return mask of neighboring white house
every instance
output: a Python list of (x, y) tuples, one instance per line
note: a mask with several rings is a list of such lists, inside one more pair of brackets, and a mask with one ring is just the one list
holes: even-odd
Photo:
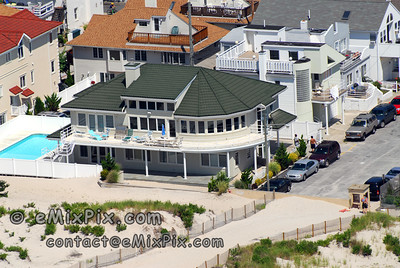
[(339, 51), (347, 51), (348, 47), (349, 33), (348, 23), (335, 23), (325, 30), (317, 29), (308, 29), (308, 20), (304, 20), (299, 23), (299, 28), (292, 28), (280, 26), (258, 25), (253, 24), (242, 28), (243, 33), (241, 40), (235, 41), (234, 45), (227, 49), (237, 35), (238, 29), (230, 35), (221, 39), (221, 53), (217, 55), (216, 64), (216, 69), (225, 71), (241, 73), (246, 76), (252, 76), (260, 80), (285, 85), (288, 89), (279, 95), (277, 107), (297, 116), (297, 120), (310, 122), (317, 121), (323, 121), (327, 127), (329, 119), (343, 113), (343, 101), (347, 86), (341, 84), (341, 75), (340, 71), (341, 63), (345, 58)]
[(41, 19), (47, 20), (51, 20), (51, 18), (54, 12), (54, 0), (9, 0), (7, 1), (2, 1), (4, 2), (8, 2), (7, 6), (21, 10), (27, 9), (31, 12), (36, 16)]
[[(126, 71), (107, 82), (100, 82), (77, 94), (75, 99), (61, 107), (70, 111), (72, 128), (61, 132), (61, 142), (75, 149), (69, 157), (69, 162), (84, 163), (99, 163), (109, 152), (126, 172), (143, 173), (147, 175), (161, 171), (165, 174), (178, 174), (185, 178), (191, 175), (214, 175), (221, 170), (225, 170), (228, 176), (232, 177), (249, 167), (257, 167), (257, 155), (265, 140), (261, 117), (261, 113), (269, 113), (277, 97), (285, 90), (284, 86), (199, 67), (179, 66), (175, 65), (130, 63), (125, 65)], [(274, 122), (284, 126), (296, 118), (292, 115), (277, 109)], [(104, 135), (109, 138), (102, 139)]]
[(88, 23), (94, 14), (104, 14), (103, 5), (103, 0), (87, 0), (83, 1), (79, 0), (55, 0), (55, 7), (64, 7), (65, 11), (65, 18), (64, 22), (67, 29), (69, 29), (68, 40), (69, 41), (78, 36), (83, 30), (83, 26)]

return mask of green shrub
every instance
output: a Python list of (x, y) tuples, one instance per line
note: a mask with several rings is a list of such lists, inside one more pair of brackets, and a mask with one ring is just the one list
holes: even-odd
[(361, 250), (361, 245), (357, 244), (355, 244), (354, 246), (353, 244), (352, 250), (352, 254), (359, 254)]
[(234, 187), (238, 189), (246, 189), (246, 185), (240, 180), (236, 180), (234, 183)]
[(281, 167), (279, 163), (277, 162), (270, 162), (268, 167), (271, 172), (272, 170), (273, 175), (277, 175), (281, 170)]
[(10, 186), (9, 185), (6, 181), (2, 180), (0, 180), (0, 197), (8, 197), (8, 190), (6, 193), (5, 190), (6, 188)]
[(83, 234), (88, 235), (91, 233), (92, 233), (92, 227), (89, 225), (85, 225), (87, 226), (83, 226), (80, 230)]
[(102, 160), (101, 162), (102, 168), (107, 170), (110, 171), (114, 169), (115, 169), (116, 165), (116, 162), (115, 161), (111, 156), (109, 152), (106, 156), (105, 160)]
[(0, 241), (0, 249), (3, 249), (4, 248), (4, 244)]
[(0, 217), (1, 217), (7, 213), (7, 211), (5, 207), (4, 206), (0, 206)]
[(40, 240), (40, 241), (44, 241), (46, 239), (46, 235), (41, 235)]
[(91, 232), (91, 233), (97, 237), (99, 237), (103, 235), (104, 235), (105, 229), (104, 227), (100, 225), (95, 225), (97, 226), (93, 226)]
[(381, 89), (381, 85), (382, 86), (380, 82), (379, 81), (375, 81), (371, 83), (376, 87), (376, 88)]
[(23, 242), (26, 238), (27, 237), (19, 237), (20, 242)]
[(209, 183), (208, 184), (208, 192), (217, 191), (218, 191), (217, 183), (220, 181), (223, 181), (228, 183), (229, 186), (229, 179), (224, 171), (219, 171), (221, 172), (218, 172), (216, 177), (215, 180), (213, 176), (212, 176)]
[(35, 99), (34, 112), (35, 115), (39, 114), (41, 112), (45, 111), (45, 106), (43, 102), (40, 97), (36, 97)]
[(15, 233), (14, 232), (10, 232), (12, 233), (9, 233), (9, 237), (13, 237)]
[(46, 223), (45, 234), (46, 235), (54, 235), (56, 231), (56, 225), (53, 223), (50, 224)]
[(216, 187), (217, 185), (218, 191), (218, 195), (223, 195), (221, 194), (226, 193), (229, 187), (229, 183), (225, 181), (218, 181)]
[(200, 207), (196, 205), (190, 204), (188, 205), (178, 205), (178, 207), (175, 213), (174, 214), (178, 215), (181, 219), (183, 222), (186, 228), (188, 228), (192, 226), (193, 222), (194, 213), (203, 213), (205, 212), (205, 208), (201, 206)]
[(119, 180), (119, 172), (116, 170), (112, 170), (108, 172), (108, 174), (106, 178), (106, 182), (109, 183), (117, 183)]
[(10, 252), (19, 252), (23, 250), (20, 246), (8, 246), (10, 247), (6, 247), (5, 250), (5, 251)]
[(66, 231), (67, 230), (68, 230), (70, 234), (71, 233), (78, 233), (80, 229), (80, 226), (76, 224), (77, 225), (68, 225), (64, 227)]
[(249, 185), (251, 185), (253, 180), (253, 176), (251, 174), (252, 170), (249, 168), (245, 170), (241, 173), (241, 180), (245, 186), (245, 188), (249, 188)]
[(299, 242), (295, 247), (296, 252), (300, 253), (301, 254), (312, 255), (318, 252), (318, 244), (315, 242), (303, 240)]
[(274, 156), (275, 161), (279, 163), (282, 169), (286, 169), (289, 165), (290, 160), (289, 160), (288, 156), (289, 156), (283, 143), (280, 143), (279, 147), (276, 152), (275, 157)]
[(268, 239), (261, 239), (260, 242), (262, 246), (269, 248), (272, 246), (272, 242), (271, 240), (267, 238)]
[(27, 258), (28, 256), (28, 250), (26, 249), (22, 250), (19, 252), (19, 258), (23, 260)]
[(301, 138), (299, 140), (300, 144), (298, 148), (297, 149), (298, 152), (301, 157), (302, 157), (306, 156), (307, 146), (307, 145), (304, 139), (303, 140), (303, 135), (301, 135)]
[(295, 163), (299, 158), (299, 157), (298, 153), (297, 153), (291, 152), (293, 153), (290, 153), (288, 157), (291, 162), (291, 164)]
[(127, 225), (125, 224), (117, 224), (116, 229), (119, 233), (120, 232), (123, 231), (127, 229)]
[(371, 245), (365, 245), (362, 249), (362, 254), (365, 256), (370, 256), (372, 254), (372, 250), (370, 246)]
[(169, 232), (167, 229), (163, 228), (162, 229), (160, 233), (163, 234), (168, 234)]
[(258, 178), (258, 179), (255, 180), (255, 184), (258, 186), (260, 186), (262, 184), (262, 180)]
[(8, 254), (4, 253), (3, 253), (1, 254), (0, 255), (0, 260), (6, 260), (6, 258)]
[(107, 176), (109, 172), (109, 170), (105, 169), (103, 169), (100, 174), (100, 179), (102, 180), (106, 180)]

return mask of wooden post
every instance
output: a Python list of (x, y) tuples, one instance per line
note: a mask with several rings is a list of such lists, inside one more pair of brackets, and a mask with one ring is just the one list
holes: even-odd
[(219, 260), (219, 254), (217, 254), (217, 266), (219, 266), (220, 265)]
[(207, 261), (205, 261), (205, 268), (207, 268)]
[(273, 199), (274, 201), (276, 197), (275, 196), (275, 188), (273, 191)]
[(285, 233), (283, 231), (282, 236), (284, 242), (285, 239)]
[(266, 206), (266, 194), (264, 194), (264, 203)]
[(247, 218), (246, 211), (246, 205), (244, 205), (244, 217)]
[(98, 256), (96, 256), (96, 268), (100, 267), (98, 266), (99, 264), (98, 260)]
[(339, 217), (340, 231), (342, 231), (342, 226), (341, 217)]
[(215, 229), (215, 218), (213, 218), (213, 229)]
[(231, 208), (231, 219), (233, 222), (233, 208)]
[(204, 230), (205, 232), (204, 228), (205, 230), (204, 221), (202, 224), (202, 234), (204, 234)]
[(299, 240), (299, 228), (297, 228), (297, 240)]
[[(387, 213), (389, 216), (389, 209), (387, 207)], [(397, 83), (397, 82), (396, 81), (396, 83)]]
[(144, 247), (140, 246), (140, 254), (143, 254), (143, 248)]
[(187, 230), (187, 237), (189, 237), (189, 228), (185, 229)]
[(314, 224), (312, 224), (312, 237), (314, 237)]
[(255, 201), (253, 201), (254, 209), (254, 214), (256, 214), (256, 206)]
[(225, 222), (226, 225), (227, 223), (227, 221), (226, 212), (224, 212)]
[(120, 260), (118, 261), (122, 262), (122, 249), (119, 249), (119, 258)]
[(326, 235), (327, 231), (327, 227), (326, 229), (327, 225), (326, 221), (324, 221), (325, 228), (324, 229)]

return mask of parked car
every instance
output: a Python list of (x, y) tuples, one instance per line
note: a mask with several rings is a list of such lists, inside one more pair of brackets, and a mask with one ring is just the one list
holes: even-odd
[(340, 144), (336, 141), (324, 140), (319, 144), (309, 158), (315, 160), (319, 161), (320, 166), (328, 167), (330, 164), (336, 160), (340, 159), (341, 151)]
[(366, 136), (371, 133), (374, 134), (378, 125), (378, 121), (375, 115), (373, 114), (359, 114), (358, 116), (354, 118), (352, 123), (349, 129), (346, 130), (346, 138), (347, 140), (354, 139), (358, 139), (365, 140)]
[(382, 128), (387, 124), (393, 120), (394, 121), (396, 120), (397, 116), (397, 114), (396, 109), (394, 105), (390, 103), (385, 103), (375, 106), (370, 112), (371, 114), (375, 114), (378, 120), (378, 126)]
[[(274, 191), (276, 192), (290, 192), (292, 183), (289, 179), (283, 178), (275, 178), (277, 179), (272, 179), (269, 181), (270, 187), (270, 191), (276, 190)], [(263, 191), (268, 191), (267, 184), (268, 183), (264, 183), (259, 189), (258, 187), (258, 190)]]
[(302, 181), (306, 180), (306, 178), (310, 176), (314, 173), (317, 173), (319, 169), (319, 161), (310, 159), (302, 159), (295, 162), (295, 163), (291, 169), (287, 172), (286, 177), (286, 178), (291, 180), (294, 181)]
[(391, 104), (393, 104), (394, 105), (396, 109), (396, 113), (399, 114), (400, 114), (400, 96), (397, 96), (393, 98), (391, 102)]
[(54, 117), (68, 117), (68, 115), (64, 113), (60, 112), (44, 111), (37, 114), (39, 116)]
[(367, 180), (364, 184), (369, 184), (370, 192), (370, 200), (377, 201), (381, 200), (380, 199), (380, 187), (389, 180), (385, 179), (387, 178), (383, 179), (382, 177), (371, 177), (371, 178)]
[(385, 178), (389, 180), (395, 177), (400, 174), (400, 167), (395, 167), (391, 169), (385, 176)]

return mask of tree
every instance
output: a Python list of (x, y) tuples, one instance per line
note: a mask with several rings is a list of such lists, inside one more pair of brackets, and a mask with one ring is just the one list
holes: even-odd
[(245, 170), (244, 170), (241, 175), (241, 180), (243, 184), (244, 184), (246, 189), (248, 189), (250, 184), (251, 184), (253, 180), (253, 176), (249, 176), (251, 175), (251, 169), (249, 168)]
[(40, 97), (36, 97), (35, 99), (34, 114), (36, 115), (40, 113), (41, 112), (45, 111), (45, 106), (43, 102)]
[(9, 185), (6, 181), (2, 180), (0, 180), (0, 197), (8, 197), (8, 191), (6, 192), (4, 192), (5, 190)]
[(110, 171), (114, 169), (115, 169), (116, 165), (116, 162), (115, 161), (111, 156), (109, 152), (106, 156), (105, 160), (101, 161), (102, 166), (103, 170), (107, 170)]
[(289, 155), (287, 152), (285, 147), (283, 143), (280, 143), (280, 145), (276, 153), (274, 158), (280, 165), (282, 169), (286, 169), (289, 165), (290, 161), (289, 159)]
[(74, 79), (72, 75), (71, 76), (69, 69), (67, 72), (67, 79), (63, 82), (69, 87), (71, 86), (74, 85)]
[(27, 109), (25, 113), (25, 115), (32, 115), (32, 113), (30, 103), (27, 103)]
[(58, 111), (61, 100), (62, 99), (58, 97), (56, 93), (51, 93), (53, 94), (49, 96), (45, 96), (45, 102), (46, 108), (48, 111), (52, 111), (56, 112)]
[(302, 157), (306, 156), (307, 145), (304, 139), (303, 138), (303, 134), (299, 140), (300, 144), (298, 148), (297, 147), (298, 154), (299, 152), (300, 157)]
[(60, 72), (65, 73), (67, 73), (69, 70), (69, 65), (68, 65), (66, 52), (64, 49), (63, 51), (59, 53), (59, 58)]

